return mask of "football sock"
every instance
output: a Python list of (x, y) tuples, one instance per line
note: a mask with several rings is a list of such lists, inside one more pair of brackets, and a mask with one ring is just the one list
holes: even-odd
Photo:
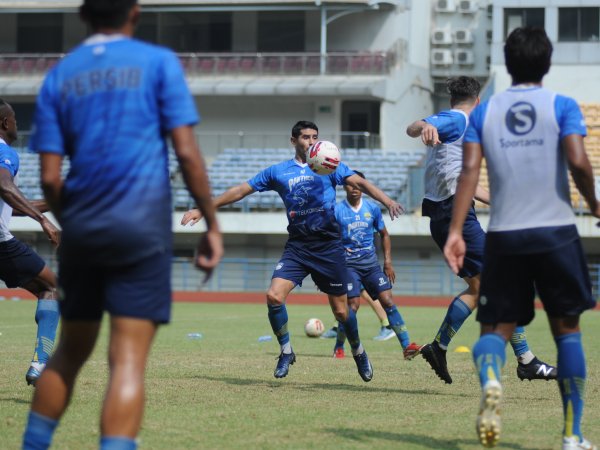
[(268, 317), (273, 331), (276, 336), (279, 343), (282, 348), (282, 353), (291, 353), (291, 348), (288, 343), (290, 339), (288, 329), (288, 318), (287, 309), (285, 303), (280, 305), (268, 305)]
[(473, 312), (459, 297), (455, 297), (448, 308), (447, 313), (439, 329), (435, 339), (443, 350), (446, 350), (451, 340), (461, 327), (465, 320)]
[(381, 325), (383, 327), (388, 328), (390, 327), (390, 323), (387, 317), (384, 319), (380, 319)]
[(102, 436), (100, 443), (100, 450), (137, 450), (137, 445), (135, 439), (119, 436)]
[(338, 321), (337, 332), (336, 341), (335, 345), (335, 349), (339, 348), (343, 348), (346, 339), (346, 335), (344, 327), (342, 323)]
[(403, 349), (410, 344), (410, 340), (408, 331), (404, 321), (395, 304), (385, 310), (391, 328), (395, 333)]
[(44, 364), (47, 362), (53, 350), (59, 318), (59, 308), (57, 300), (42, 299), (38, 299), (35, 320), (38, 325), (35, 352), (32, 361)]
[(534, 356), (530, 351), (527, 341), (527, 339), (524, 327), (520, 326), (517, 326), (510, 339), (510, 343), (513, 349), (515, 355), (522, 364), (526, 364), (533, 360)]
[(501, 369), (504, 365), (506, 356), (505, 351), (505, 341), (500, 335), (493, 333), (482, 335), (473, 348), (473, 357), (482, 387), (490, 380), (496, 380), (500, 382)]
[(353, 354), (355, 354), (354, 351), (359, 348), (360, 344), (360, 340), (359, 336), (357, 319), (356, 314), (352, 309), (353, 308), (348, 308), (348, 316), (346, 321), (342, 324), (346, 333), (347, 338), (352, 350)]
[(23, 438), (23, 450), (44, 450), (49, 448), (52, 440), (53, 434), (58, 424), (58, 421), (34, 412), (30, 410)]
[(557, 363), (558, 369), (558, 382), (562, 398), (564, 415), (565, 420), (563, 433), (565, 437), (577, 436), (581, 441), (582, 437), (580, 426), (584, 404), (584, 395), (586, 376), (586, 368), (584, 352), (581, 340), (581, 333), (577, 332), (555, 337), (558, 353)]

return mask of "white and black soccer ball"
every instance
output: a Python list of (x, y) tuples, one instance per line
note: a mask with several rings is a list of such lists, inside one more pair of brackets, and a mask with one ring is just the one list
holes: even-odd
[(319, 175), (328, 175), (334, 172), (337, 168), (341, 160), (341, 154), (337, 146), (333, 143), (329, 141), (319, 141), (308, 148), (306, 155), (306, 160), (308, 165), (312, 171)]
[(309, 337), (319, 337), (325, 330), (323, 322), (317, 318), (309, 318), (305, 324), (305, 334)]

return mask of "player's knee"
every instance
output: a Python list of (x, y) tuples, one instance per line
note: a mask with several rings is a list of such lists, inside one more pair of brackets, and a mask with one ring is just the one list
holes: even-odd
[(267, 303), (267, 304), (272, 306), (276, 306), (284, 304), (285, 300), (285, 299), (282, 294), (277, 294), (276, 292), (269, 290), (266, 295)]
[(358, 298), (354, 298), (350, 300), (349, 301), (349, 307), (355, 312), (357, 312), (360, 306), (360, 299)]
[(333, 312), (334, 316), (337, 320), (341, 322), (345, 322), (348, 318), (348, 310), (347, 308), (343, 308), (339, 307), (341, 308), (336, 308)]
[(50, 288), (40, 292), (38, 295), (38, 298), (44, 300), (57, 300), (58, 298), (58, 294), (56, 289), (54, 288)]
[(385, 294), (387, 295), (381, 295), (379, 298), (379, 300), (383, 308), (390, 308), (390, 307), (394, 306), (394, 304), (392, 296), (389, 294)]

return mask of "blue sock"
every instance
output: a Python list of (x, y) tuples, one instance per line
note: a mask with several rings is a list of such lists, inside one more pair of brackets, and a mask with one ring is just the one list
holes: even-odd
[(520, 326), (516, 326), (515, 330), (511, 336), (510, 341), (512, 347), (515, 355), (517, 358), (527, 352), (529, 348), (525, 331), (524, 327)]
[(343, 324), (344, 329), (346, 333), (347, 338), (352, 350), (357, 350), (360, 346), (360, 341), (358, 329), (358, 325), (357, 321), (356, 314), (352, 308), (347, 308), (349, 309), (348, 316), (347, 320)]
[(102, 436), (100, 443), (100, 450), (137, 450), (137, 445), (135, 439), (119, 436)]
[(280, 305), (268, 305), (268, 317), (273, 331), (276, 336), (279, 343), (282, 346), (289, 343), (288, 321), (287, 309), (285, 303)]
[(35, 316), (35, 320), (38, 325), (35, 352), (33, 358), (33, 362), (46, 363), (48, 360), (53, 350), (59, 318), (59, 308), (57, 300), (39, 299), (37, 302), (37, 307)]
[(586, 376), (586, 369), (585, 358), (583, 348), (581, 341), (581, 333), (578, 332), (555, 337), (555, 341), (558, 349), (558, 382), (562, 398), (565, 422), (563, 433), (566, 437), (575, 436), (582, 440), (582, 436), (580, 425), (584, 404), (584, 395)]
[(473, 358), (480, 378), (480, 382), (482, 387), (490, 380), (496, 380), (500, 383), (501, 370), (505, 363), (506, 356), (505, 351), (505, 347), (506, 343), (502, 337), (494, 333), (489, 333), (480, 337), (473, 349)]
[(23, 438), (23, 450), (44, 450), (49, 448), (52, 440), (53, 434), (58, 424), (58, 421), (34, 412), (30, 410)]
[(402, 348), (406, 348), (410, 343), (410, 339), (407, 328), (403, 319), (396, 306), (397, 305), (392, 306), (384, 309), (386, 313), (390, 326), (395, 333), (398, 339), (401, 344)]
[(448, 308), (447, 313), (439, 329), (435, 339), (443, 349), (447, 349), (450, 342), (453, 337), (459, 330), (466, 319), (472, 312), (470, 308), (459, 297), (455, 297)]
[(338, 321), (337, 332), (336, 341), (335, 345), (334, 350), (338, 348), (344, 348), (344, 344), (346, 340), (346, 335), (345, 330), (342, 323)]

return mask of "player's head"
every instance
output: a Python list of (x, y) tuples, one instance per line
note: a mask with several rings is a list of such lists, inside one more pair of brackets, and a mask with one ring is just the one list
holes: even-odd
[(475, 104), (478, 102), (481, 88), (480, 82), (474, 78), (465, 76), (460, 76), (447, 79), (446, 86), (447, 91), (450, 95), (450, 101), (451, 107), (455, 107), (457, 105), (462, 103)]
[(515, 28), (509, 35), (506, 40), (504, 48), (505, 62), (507, 70), (511, 76), (514, 84), (531, 83), (540, 83), (545, 75), (550, 69), (553, 47), (544, 29), (533, 27)]
[(84, 0), (79, 10), (81, 18), (90, 25), (94, 31), (101, 30), (120, 30), (128, 24), (135, 25), (139, 18), (139, 7), (136, 0)]
[(296, 155), (305, 161), (305, 153), (309, 147), (318, 141), (318, 129), (317, 125), (309, 121), (298, 121), (292, 128), (290, 140), (296, 151)]
[(0, 135), (7, 143), (11, 143), (17, 139), (17, 124), (14, 109), (4, 100), (0, 98)]
[[(359, 189), (352, 186), (348, 184), (344, 184), (344, 189), (346, 193), (346, 197), (348, 201), (358, 201), (362, 196), (362, 191)], [(366, 179), (365, 174), (357, 170), (354, 170), (354, 173), (360, 177), (364, 179)]]

